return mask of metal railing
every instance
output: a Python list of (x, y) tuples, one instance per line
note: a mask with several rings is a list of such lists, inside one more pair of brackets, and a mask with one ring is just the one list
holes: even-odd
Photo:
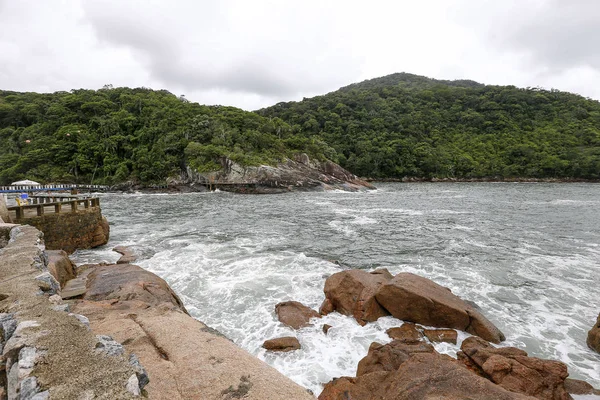
[(61, 191), (80, 190), (101, 191), (105, 191), (109, 189), (109, 186), (99, 185), (90, 185), (68, 184), (50, 184), (46, 185), (22, 185), (0, 186), (0, 193), (10, 193), (29, 192), (52, 191)]

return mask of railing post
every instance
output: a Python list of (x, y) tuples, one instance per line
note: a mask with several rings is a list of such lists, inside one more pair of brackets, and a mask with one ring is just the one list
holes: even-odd
[(16, 209), (16, 218), (18, 219), (22, 219), (24, 216), (24, 210), (22, 206)]
[(43, 205), (39, 205), (35, 208), (37, 208), (37, 216), (43, 216), (44, 214), (44, 207)]
[(78, 208), (77, 200), (72, 200), (74, 201), (70, 201), (71, 206), (71, 210), (72, 212), (76, 212)]
[(84, 202), (84, 208), (88, 209), (90, 205), (90, 201), (87, 199), (85, 199)]
[(62, 205), (61, 203), (57, 203), (54, 205), (55, 209), (55, 213), (59, 214), (61, 211)]

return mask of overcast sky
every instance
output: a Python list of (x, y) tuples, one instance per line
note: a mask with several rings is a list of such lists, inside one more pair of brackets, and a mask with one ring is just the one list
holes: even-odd
[(470, 79), (489, 84), (510, 84), (522, 87), (537, 86), (574, 92), (600, 100), (600, 0), (414, 0), (410, 1), (244, 0), (0, 0), (0, 89), (45, 92), (83, 88), (99, 89), (104, 85), (165, 89), (199, 103), (232, 105), (251, 110), (277, 103), (325, 93), (351, 83), (396, 72), (408, 72), (440, 79)]

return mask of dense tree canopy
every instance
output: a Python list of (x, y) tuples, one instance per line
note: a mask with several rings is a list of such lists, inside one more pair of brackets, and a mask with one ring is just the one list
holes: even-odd
[(322, 158), (333, 151), (318, 139), (297, 135), (289, 125), (278, 118), (268, 118), (232, 107), (198, 105), (168, 92), (145, 89), (113, 88), (108, 86), (100, 90), (75, 90), (50, 94), (24, 93), (0, 91), (0, 185), (23, 178), (34, 179), (43, 182), (68, 182), (110, 184), (133, 180), (144, 183), (163, 182), (168, 176), (177, 176), (188, 164), (201, 171), (219, 169), (218, 160), (225, 156), (243, 165), (276, 164), (279, 160), (304, 151), (313, 157)]
[(351, 85), (331, 93), (297, 102), (283, 103), (258, 111), (260, 115), (282, 119), (307, 138), (317, 137), (335, 149), (338, 162), (356, 174), (376, 178), (399, 178), (407, 176), (426, 178), (530, 177), (535, 178), (600, 178), (600, 103), (577, 95), (558, 91), (533, 88), (521, 89), (511, 86), (487, 86), (468, 80), (440, 81), (410, 74), (400, 73)]

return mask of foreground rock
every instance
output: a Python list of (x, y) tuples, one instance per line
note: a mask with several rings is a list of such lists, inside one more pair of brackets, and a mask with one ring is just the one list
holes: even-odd
[(338, 165), (330, 161), (310, 160), (306, 154), (300, 154), (293, 160), (289, 159), (274, 166), (252, 166), (244, 167), (224, 157), (220, 160), (222, 168), (219, 172), (199, 173), (188, 168), (186, 176), (181, 177), (181, 182), (171, 182), (175, 184), (187, 183), (191, 185), (198, 184), (205, 185), (209, 184), (222, 190), (251, 193), (272, 193), (296, 190), (328, 190), (335, 189), (349, 191), (356, 191), (370, 189), (375, 189), (372, 185), (352, 174)]
[(448, 289), (437, 284), (429, 279), (409, 273), (399, 273), (394, 278), (383, 283), (376, 293), (376, 301), (393, 316), (399, 319), (436, 327), (459, 329), (481, 337), (489, 342), (498, 343), (506, 339), (501, 331), (497, 328), (478, 311), (472, 306), (455, 295)]
[(543, 400), (564, 400), (571, 399), (565, 388), (565, 380), (568, 375), (567, 366), (560, 362), (529, 357), (525, 351), (512, 347), (495, 348), (490, 344), (480, 338), (471, 337), (462, 342), (460, 359), (471, 369), (480, 375), (488, 378), (493, 382), (510, 391), (525, 394)]
[(275, 399), (314, 399), (307, 391), (271, 367), (241, 349), (217, 332), (189, 316), (178, 298), (163, 280), (137, 266), (125, 264), (95, 266), (88, 276), (87, 291), (81, 300), (75, 305), (73, 312), (85, 315), (89, 318), (92, 331), (98, 334), (109, 335), (124, 346), (127, 351), (135, 353), (149, 376), (150, 382), (145, 388), (149, 398), (162, 399)]
[(364, 325), (368, 322), (376, 321), (379, 318), (390, 314), (376, 299), (376, 294), (382, 285), (394, 277), (385, 269), (381, 269), (370, 272), (354, 269), (335, 273), (326, 279), (324, 290), (326, 298), (320, 309), (321, 314), (325, 315), (331, 312), (336, 311), (345, 315), (353, 316), (359, 324)]
[(53, 275), (60, 285), (62, 287), (64, 287), (65, 283), (70, 280), (75, 278), (76, 274), (76, 270), (75, 266), (69, 258), (67, 253), (62, 250), (47, 250), (46, 253), (48, 257), (48, 268), (49, 272)]
[(411, 400), (434, 399), (457, 400), (531, 400), (535, 398), (508, 391), (484, 378), (478, 376), (469, 371), (450, 357), (433, 352), (429, 353), (414, 354), (394, 371), (380, 371), (368, 373), (355, 378), (344, 377), (328, 382), (318, 400), (346, 400), (350, 399), (371, 400)]
[(10, 223), (11, 221), (9, 214), (3, 195), (0, 195), (0, 223)]
[(407, 343), (396, 340), (384, 345), (375, 342), (371, 344), (367, 355), (359, 362), (357, 370), (356, 376), (360, 376), (379, 371), (394, 371), (398, 369), (402, 363), (406, 362), (412, 355), (419, 353), (434, 353), (435, 349), (432, 345), (422, 342)]
[(301, 346), (297, 338), (293, 337), (282, 337), (268, 340), (264, 342), (262, 347), (270, 351), (283, 352), (287, 352), (297, 350), (301, 348)]
[(295, 329), (299, 329), (310, 325), (310, 318), (319, 318), (321, 317), (317, 312), (297, 301), (285, 301), (287, 302), (278, 303), (275, 307), (276, 313), (280, 322)]
[(593, 350), (599, 353), (600, 353), (600, 315), (599, 315), (595, 325), (592, 328), (588, 333), (587, 340), (587, 345)]

